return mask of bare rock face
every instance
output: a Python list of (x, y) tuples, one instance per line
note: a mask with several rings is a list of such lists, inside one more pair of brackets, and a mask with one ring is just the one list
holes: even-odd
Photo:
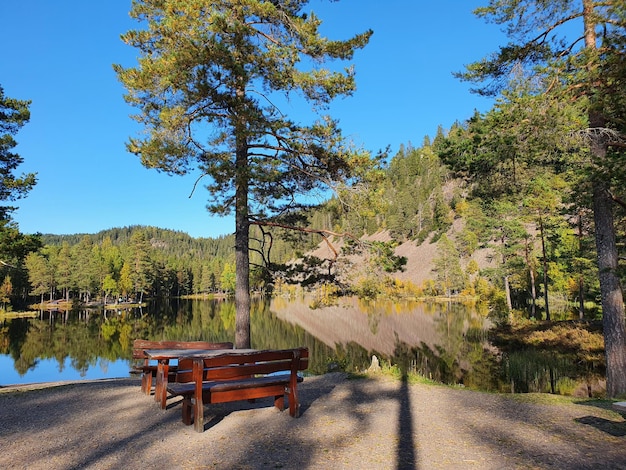
[[(402, 281), (410, 281), (417, 286), (423, 285), (426, 281), (434, 279), (436, 274), (433, 270), (434, 262), (438, 252), (437, 243), (432, 241), (432, 235), (419, 244), (414, 240), (407, 240), (399, 244), (394, 251), (394, 255), (406, 258), (407, 262), (403, 270), (389, 274), (392, 278)], [(330, 237), (327, 242), (320, 243), (316, 249), (306, 254), (325, 260), (335, 260), (334, 268), (339, 281), (352, 284), (359, 278), (367, 275), (371, 269), (366, 256), (359, 254), (352, 254), (348, 255), (341, 253), (344, 241)], [(479, 248), (469, 257), (461, 260), (461, 265), (464, 270), (471, 259), (477, 263), (479, 269), (493, 267), (495, 263), (494, 248)], [(381, 231), (363, 237), (363, 241), (378, 241), (387, 242), (393, 240), (387, 231)], [(463, 229), (464, 223), (462, 219), (455, 219), (454, 223), (447, 232), (447, 236), (454, 240)], [(332, 244), (335, 251), (339, 253), (339, 257), (335, 258), (335, 253), (329, 248), (328, 243)]]

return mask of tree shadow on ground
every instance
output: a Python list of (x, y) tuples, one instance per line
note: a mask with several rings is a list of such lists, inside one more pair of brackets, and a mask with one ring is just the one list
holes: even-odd
[[(306, 379), (300, 388), (301, 417), (293, 420), (288, 413), (275, 411), (272, 399), (206, 406), (205, 410), (206, 432), (198, 433), (181, 423), (180, 409), (174, 401), (165, 411), (139, 391), (139, 382), (133, 380), (80, 384), (24, 393), (0, 394), (0, 439), (6, 444), (0, 457), (0, 468), (50, 468), (51, 461), (58, 463), (57, 468), (105, 467), (110, 468), (153, 466), (176, 468), (260, 469), (273, 468), (373, 468), (412, 470), (451, 463), (482, 462), (488, 468), (504, 467), (571, 468), (626, 468), (626, 456), (621, 445), (625, 425), (602, 410), (581, 407), (522, 403), (505, 396), (444, 387), (410, 385), (407, 381), (411, 355), (406, 354), (407, 362), (399, 361), (402, 381), (357, 379), (338, 373)], [(404, 345), (398, 343), (396, 357), (403, 357)]]
[[(397, 343), (397, 355), (408, 358), (401, 364), (402, 378), (401, 383), (393, 382), (389, 387), (378, 387), (375, 380), (347, 376), (346, 380), (326, 379), (336, 374), (316, 377), (315, 385), (308, 388), (307, 379), (300, 389), (300, 419), (292, 419), (287, 416), (281, 420), (281, 429), (274, 433), (270, 422), (260, 424), (248, 419), (250, 434), (254, 434), (257, 426), (263, 426), (264, 434), (259, 440), (250, 440), (238, 459), (228, 462), (229, 468), (324, 468), (330, 461), (339, 468), (361, 468), (362, 463), (366, 461), (365, 468), (394, 468), (398, 470), (414, 470), (418, 468), (415, 441), (413, 407), (408, 376), (410, 362), (408, 345)], [(328, 422), (329, 433), (324, 433), (318, 427), (321, 414), (323, 423)], [(263, 406), (259, 404), (246, 404), (247, 408)], [(383, 414), (384, 426), (380, 426), (381, 409)], [(345, 452), (346, 446), (353, 451), (347, 456)], [(396, 415), (384, 413), (395, 409)], [(264, 406), (271, 406), (269, 400)], [(260, 458), (253, 457), (260, 454)]]
[[(458, 390), (454, 392), (456, 403), (450, 401), (458, 417), (457, 424), (460, 428), (470, 428), (473, 432), (473, 446), (483, 450), (483, 456), (495, 453), (505, 460), (502, 466), (522, 465), (535, 468), (626, 468), (626, 456), (615, 443), (613, 437), (623, 437), (622, 431), (624, 424), (606, 419), (601, 411), (578, 409), (575, 404), (556, 402), (540, 403), (524, 400), (512, 395)], [(596, 432), (592, 427), (602, 432)]]
[(626, 436), (626, 422), (622, 421), (623, 422), (614, 421), (607, 419), (599, 417), (591, 416), (585, 416), (580, 418), (576, 418), (575, 421), (579, 423), (591, 426), (601, 431), (616, 437), (622, 437)]
[(397, 464), (397, 470), (411, 470), (416, 468), (417, 463), (415, 449), (416, 447), (413, 438), (414, 434), (413, 417), (409, 387), (409, 372), (411, 356), (409, 346), (396, 340), (396, 345), (393, 357), (400, 358), (399, 364), (401, 375), (401, 386), (399, 390), (397, 399), (399, 403), (398, 428), (398, 443), (396, 452)]
[(612, 436), (618, 437), (622, 437), (626, 436), (626, 412), (621, 412), (612, 408), (613, 402), (609, 400), (597, 399), (591, 399), (582, 401), (576, 403), (580, 405), (590, 406), (604, 410), (612, 414), (620, 415), (622, 419), (613, 420), (608, 418), (593, 416), (584, 416), (576, 419), (575, 421), (581, 424), (588, 425), (593, 427)]

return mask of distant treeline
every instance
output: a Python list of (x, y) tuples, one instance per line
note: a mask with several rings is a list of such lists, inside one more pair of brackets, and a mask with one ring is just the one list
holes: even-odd
[[(427, 137), (421, 147), (402, 146), (397, 154), (387, 162), (369, 187), (358, 190), (351, 188), (302, 214), (298, 227), (347, 234), (351, 240), (385, 230), (393, 240), (385, 249), (406, 241), (420, 244), (426, 240), (437, 243), (438, 254), (433, 264), (434, 279), (411, 290), (412, 295), (448, 295), (460, 293), (485, 299), (506, 310), (506, 303), (531, 308), (534, 316), (546, 307), (547, 292), (552, 292), (555, 299), (572, 301), (596, 300), (598, 294), (598, 282), (593, 260), (595, 254), (589, 228), (589, 212), (574, 210), (566, 195), (570, 193), (568, 182), (562, 179), (528, 182), (537, 195), (526, 195), (518, 204), (514, 186), (495, 188), (496, 174), (469, 185), (442, 161), (448, 160), (464, 129), (460, 124), (446, 135), (440, 130), (432, 143)], [(234, 235), (213, 238), (194, 238), (182, 232), (146, 226), (132, 226), (104, 230), (96, 234), (42, 235), (43, 248), (27, 256), (24, 265), (29, 284), (20, 290), (13, 286), (13, 295), (25, 292), (41, 301), (56, 299), (109, 302), (120, 297), (137, 301), (147, 296), (174, 296), (234, 292)], [(303, 283), (303, 274), (291, 277), (285, 275), (290, 259), (306, 259), (306, 254), (323, 240), (319, 235), (283, 228), (251, 226), (251, 238), (255, 241), (251, 255), (251, 288), (258, 291), (269, 291), (278, 284), (299, 283), (315, 288), (315, 281)], [(396, 290), (393, 271), (402, 265), (390, 266), (385, 256), (369, 256), (365, 270), (351, 276), (341, 276), (341, 270), (355, 269), (353, 265), (332, 264), (318, 280), (326, 284), (341, 279), (343, 291), (371, 297)], [(500, 260), (486, 268), (472, 260), (480, 249), (488, 249), (491, 257)], [(346, 252), (355, 245), (329, 238)], [(461, 221), (451, 230), (455, 219)]]
[[(43, 248), (27, 257), (25, 263), (29, 281), (28, 293), (42, 301), (57, 299), (89, 301), (99, 299), (109, 301), (120, 297), (139, 300), (146, 296), (170, 296), (230, 292), (234, 291), (234, 236), (228, 235), (215, 238), (194, 238), (183, 232), (147, 226), (130, 226), (104, 230), (95, 234), (42, 235)], [(444, 231), (450, 224), (450, 208), (442, 194), (446, 171), (429, 145), (421, 149), (402, 148), (383, 171), (380, 181), (366, 193), (349, 193), (341, 198), (335, 197), (303, 214), (299, 227), (351, 233), (356, 238), (385, 228), (397, 239), (423, 239), (434, 230)], [(317, 235), (295, 230), (252, 226), (251, 231), (253, 241), (251, 287), (256, 290), (266, 290), (287, 261), (301, 257), (322, 240)]]

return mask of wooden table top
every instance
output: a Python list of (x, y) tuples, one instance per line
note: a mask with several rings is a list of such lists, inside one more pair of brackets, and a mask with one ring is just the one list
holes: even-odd
[(232, 355), (243, 354), (248, 354), (258, 351), (254, 349), (175, 349), (147, 349), (143, 351), (149, 359), (157, 360), (172, 359), (177, 359), (183, 357), (191, 358), (196, 357), (210, 357), (228, 354)]

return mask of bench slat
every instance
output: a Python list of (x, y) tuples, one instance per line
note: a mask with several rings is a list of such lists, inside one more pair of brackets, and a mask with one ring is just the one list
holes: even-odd
[(149, 349), (233, 349), (233, 342), (217, 342), (195, 341), (171, 341), (167, 340), (161, 341), (154, 341), (139, 339), (133, 341), (133, 359), (145, 359), (144, 350)]
[[(259, 386), (280, 385), (287, 386), (290, 381), (290, 374), (275, 375), (260, 377), (256, 377), (248, 379), (239, 379), (224, 381), (203, 382), (202, 388), (204, 392), (211, 393), (259, 387)], [(195, 391), (195, 383), (172, 383), (168, 385), (168, 391), (173, 395), (192, 395)], [(297, 381), (299, 383), (303, 381), (302, 377), (298, 376)]]
[[(292, 358), (282, 359), (285, 355), (279, 356), (273, 356), (263, 355), (259, 356), (260, 360), (265, 360), (266, 362), (253, 363), (253, 359), (248, 353), (244, 359), (232, 356), (232, 359), (221, 357), (212, 357), (204, 360), (204, 366), (203, 370), (202, 381), (223, 380), (228, 380), (238, 377), (259, 374), (265, 375), (283, 371), (289, 371), (291, 366)], [(190, 382), (194, 380), (192, 369), (193, 359), (185, 358), (180, 358), (177, 375), (174, 380), (177, 382)], [(308, 358), (301, 359), (296, 369), (301, 371), (308, 369)], [(280, 357), (281, 360), (268, 361), (267, 357)]]

